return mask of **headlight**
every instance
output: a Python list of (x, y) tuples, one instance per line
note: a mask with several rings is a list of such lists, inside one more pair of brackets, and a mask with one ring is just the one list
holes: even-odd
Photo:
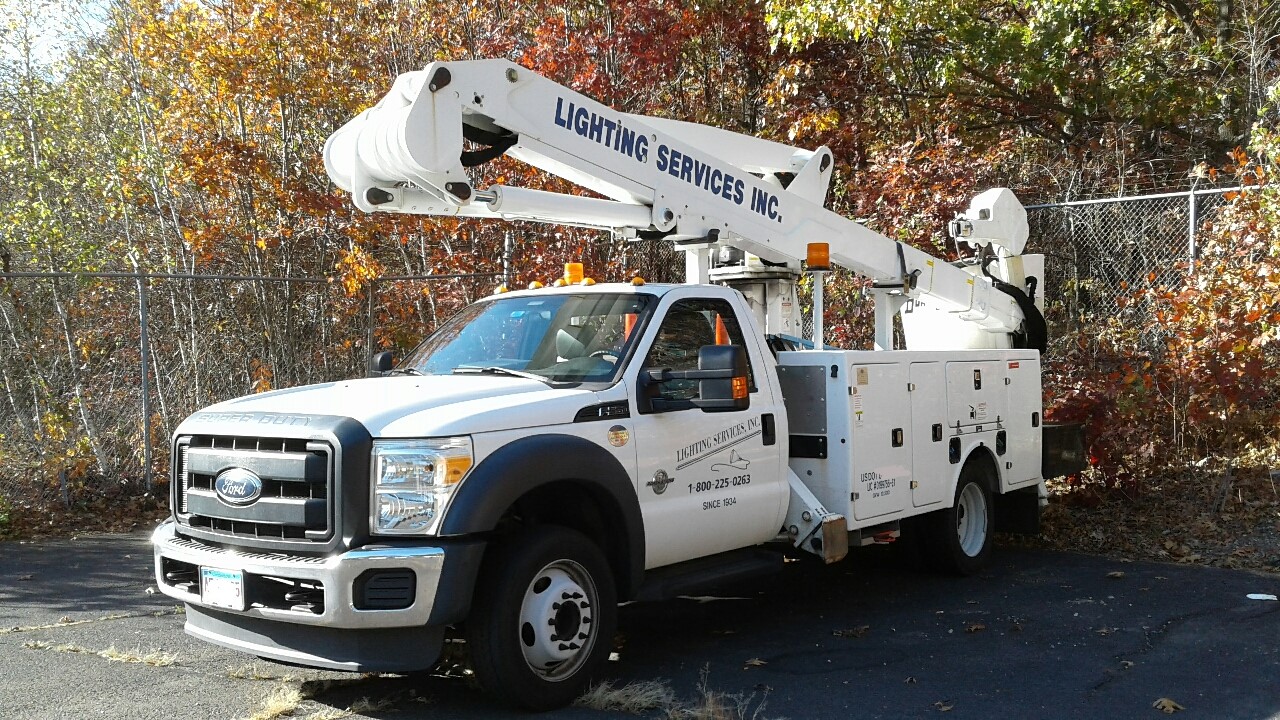
[(375, 441), (371, 460), (371, 531), (376, 534), (426, 534), (432, 532), (450, 494), (472, 466), (472, 450), (469, 438), (459, 437), (433, 440)]

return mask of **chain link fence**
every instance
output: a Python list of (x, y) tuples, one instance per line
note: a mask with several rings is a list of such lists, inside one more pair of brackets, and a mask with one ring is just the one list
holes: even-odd
[[(167, 464), (168, 437), (185, 416), (212, 403), (272, 389), (365, 376), (372, 354), (389, 349), (400, 355), (471, 301), (490, 294), (498, 283), (522, 283), (534, 278), (517, 277), (510, 243), (500, 272), (378, 277), (345, 287), (340, 278), (320, 278), (112, 272), (17, 272), (0, 274), (0, 502), (18, 497), (33, 504), (70, 504), (77, 496), (127, 481), (149, 486)], [(651, 282), (682, 282), (684, 255), (665, 240), (628, 241), (603, 234), (580, 245), (582, 262), (614, 281), (638, 275)]]
[[(331, 279), (131, 273), (10, 273), (0, 276), (0, 466), (0, 499), (40, 476), (43, 500), (69, 499), (77, 478), (139, 478), (146, 482), (165, 466), (169, 434), (186, 415), (211, 403), (269, 389), (364, 376), (370, 356), (379, 349), (407, 349), (467, 303), (488, 293), (505, 276), (497, 273), (387, 277), (366, 281), (354, 292)], [(1052, 335), (1061, 338), (1117, 318), (1156, 347), (1146, 307), (1121, 301), (1125, 286), (1137, 288), (1148, 282), (1172, 286), (1180, 282), (1196, 252), (1196, 231), (1223, 206), (1226, 189), (1029, 207), (1031, 235), (1028, 251), (1047, 255), (1043, 291)], [(682, 282), (684, 271), (683, 253), (664, 240), (627, 241), (604, 236), (583, 245), (585, 263), (620, 281), (637, 274), (652, 282)]]
[(149, 489), (154, 473), (164, 473), (170, 432), (189, 414), (212, 403), (271, 389), (364, 376), (372, 353), (386, 347), (406, 347), (475, 298), (488, 294), (494, 285), (493, 273), (388, 277), (367, 281), (354, 292), (330, 279), (140, 273), (7, 273), (0, 277), (0, 377), (5, 388), (0, 401), (0, 499), (20, 497), (37, 504), (59, 501), (67, 504), (82, 490), (136, 479)]
[(1090, 329), (1114, 319), (1134, 331), (1146, 350), (1156, 350), (1163, 344), (1150, 323), (1150, 308), (1142, 303), (1125, 302), (1126, 288), (1136, 289), (1148, 285), (1173, 287), (1181, 283), (1197, 253), (1196, 231), (1226, 204), (1225, 194), (1241, 188), (1216, 189), (1045, 205), (1027, 207), (1031, 233), (1027, 251), (1046, 255), (1045, 277), (1042, 288), (1051, 339)]

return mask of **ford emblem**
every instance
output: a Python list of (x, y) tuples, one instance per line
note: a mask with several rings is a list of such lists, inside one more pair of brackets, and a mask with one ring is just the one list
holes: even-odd
[(235, 467), (225, 470), (217, 475), (214, 486), (218, 498), (225, 503), (236, 506), (242, 506), (251, 504), (261, 497), (263, 489), (263, 483), (260, 477), (247, 469)]

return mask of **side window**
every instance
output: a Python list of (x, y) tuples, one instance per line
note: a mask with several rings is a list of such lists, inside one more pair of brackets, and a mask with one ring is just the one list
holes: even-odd
[[(704, 345), (733, 344), (747, 348), (740, 323), (730, 304), (722, 299), (690, 299), (676, 302), (663, 319), (657, 336), (646, 358), (645, 366), (685, 370), (697, 369), (699, 349)], [(665, 399), (678, 400), (695, 399), (699, 397), (699, 385), (697, 380), (671, 380), (660, 384), (658, 396)], [(748, 381), (751, 393), (757, 391), (749, 354)]]

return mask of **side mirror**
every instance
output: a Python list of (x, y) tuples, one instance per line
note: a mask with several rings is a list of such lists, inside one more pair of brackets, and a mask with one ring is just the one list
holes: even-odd
[(750, 405), (747, 353), (744, 347), (737, 345), (707, 345), (700, 348), (698, 357), (700, 397), (692, 402), (705, 412), (720, 412), (746, 410)]
[(369, 363), (369, 377), (382, 377), (393, 368), (393, 357), (391, 352), (383, 351), (372, 356)]
[[(666, 368), (654, 368), (644, 371), (641, 376), (642, 392), (640, 406), (642, 412), (663, 412), (697, 407), (705, 412), (722, 412), (748, 409), (750, 404), (747, 355), (744, 347), (735, 345), (706, 345), (699, 348), (698, 369), (677, 371)], [(654, 396), (652, 388), (669, 380), (697, 380), (699, 389), (699, 399), (668, 399)]]

